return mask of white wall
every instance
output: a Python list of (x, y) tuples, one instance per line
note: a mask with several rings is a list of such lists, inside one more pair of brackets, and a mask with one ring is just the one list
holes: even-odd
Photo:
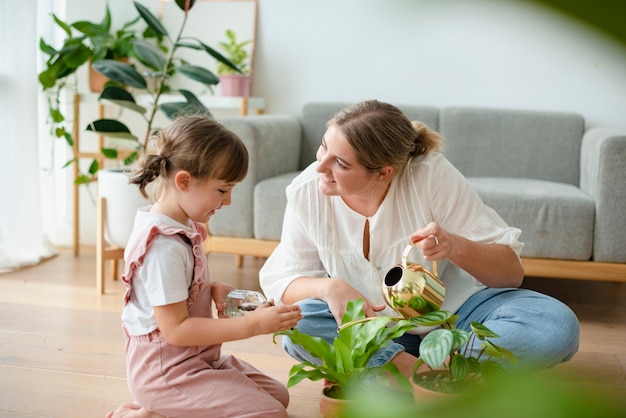
[(260, 0), (257, 55), (253, 94), (266, 97), (269, 112), (297, 113), (303, 104), (310, 101), (331, 100), (355, 101), (372, 98), (398, 103), (430, 104), (440, 106), (465, 105), (574, 111), (582, 113), (591, 125), (605, 125), (626, 131), (626, 47), (532, 2), (488, 0)]
[[(615, 42), (595, 31), (531, 2), (492, 0), (259, 0), (254, 94), (266, 98), (266, 113), (299, 113), (303, 104), (313, 101), (356, 101), (374, 98), (398, 104), (409, 103), (442, 106), (463, 105), (573, 111), (584, 115), (589, 125), (603, 125), (626, 131), (626, 46)], [(65, 0), (65, 18), (71, 22), (79, 19), (100, 20), (106, 0)], [(95, 208), (93, 197), (83, 191), (81, 198), (81, 243), (95, 243)], [(115, 26), (137, 15), (131, 0), (109, 0)], [(71, 212), (66, 212), (53, 242), (64, 245), (71, 243)], [(71, 195), (67, 195), (59, 202), (59, 211), (71, 209)], [(140, 0), (156, 12), (159, 0)], [(70, 170), (65, 170), (67, 188), (71, 183)], [(206, 43), (215, 46), (220, 39), (204, 39)], [(86, 83), (86, 76), (81, 76), (80, 83)], [(90, 121), (96, 115), (85, 115)]]
[[(259, 0), (254, 95), (265, 97), (269, 113), (297, 113), (305, 102), (324, 100), (356, 101), (371, 98), (400, 103), (430, 104), (439, 106), (466, 105), (576, 111), (582, 113), (591, 125), (606, 125), (626, 131), (626, 45), (620, 44), (595, 30), (535, 3), (520, 0)], [(66, 0), (67, 20), (101, 18), (106, 0)], [(131, 0), (108, 0), (116, 24), (136, 14)], [(139, 0), (156, 12), (159, 0)], [(220, 39), (205, 39), (214, 47)]]

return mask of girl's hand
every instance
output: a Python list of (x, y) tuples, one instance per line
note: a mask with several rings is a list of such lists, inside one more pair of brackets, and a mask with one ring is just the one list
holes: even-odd
[(450, 234), (439, 226), (439, 224), (435, 222), (431, 222), (425, 227), (417, 230), (414, 234), (409, 237), (409, 241), (420, 249), (424, 257), (427, 261), (440, 260), (448, 257), (452, 250), (453, 241)]
[(250, 318), (256, 321), (257, 327), (255, 334), (267, 334), (286, 330), (295, 327), (300, 319), (303, 317), (299, 306), (295, 305), (288, 305), (274, 306), (273, 301), (271, 301), (260, 306), (250, 315)]
[(218, 282), (211, 282), (211, 290), (212, 296), (219, 318), (228, 318), (228, 316), (223, 313), (227, 306), (226, 302), (226, 298), (229, 292), (235, 289), (235, 287), (229, 284)]

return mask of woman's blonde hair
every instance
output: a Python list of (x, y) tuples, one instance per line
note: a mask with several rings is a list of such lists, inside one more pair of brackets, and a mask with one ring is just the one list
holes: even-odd
[[(147, 198), (146, 188), (148, 184), (156, 180), (163, 180), (179, 170), (187, 170), (192, 177), (201, 181), (205, 180), (216, 179), (232, 182), (238, 182), (243, 180), (247, 174), (249, 157), (246, 147), (237, 135), (223, 126), (209, 115), (199, 114), (179, 116), (167, 127), (154, 133), (151, 139), (158, 150), (158, 154), (146, 154), (140, 159), (138, 167), (130, 178), (130, 183), (138, 185), (141, 193)], [(159, 181), (154, 191), (153, 196), (158, 196), (163, 181)]]
[(392, 166), (394, 175), (400, 174), (411, 158), (430, 151), (437, 151), (443, 149), (443, 139), (440, 134), (418, 121), (410, 121), (396, 106), (375, 100), (371, 100), (358, 103), (344, 109), (336, 114), (326, 125), (338, 127), (355, 150), (358, 162), (370, 171), (375, 172), (386, 166)]

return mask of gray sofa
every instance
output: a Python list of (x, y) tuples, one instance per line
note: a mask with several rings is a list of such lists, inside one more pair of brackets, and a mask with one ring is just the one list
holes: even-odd
[[(462, 107), (439, 108), (431, 106), (398, 105), (411, 120), (419, 120), (442, 134), (446, 142), (445, 155), (470, 181), (486, 204), (492, 207), (510, 224), (522, 230), (521, 240), (525, 243), (522, 255), (526, 276), (618, 281), (626, 281), (626, 133), (618, 133), (605, 128), (589, 128), (581, 115), (575, 113)], [(210, 236), (205, 243), (206, 253), (212, 252), (267, 257), (280, 240), (283, 213), (286, 203), (285, 188), (297, 173), (313, 161), (328, 119), (350, 103), (311, 103), (304, 106), (300, 115), (262, 115), (224, 119), (224, 123), (245, 141), (251, 156), (248, 177), (234, 189), (232, 205), (219, 211), (209, 222)]]

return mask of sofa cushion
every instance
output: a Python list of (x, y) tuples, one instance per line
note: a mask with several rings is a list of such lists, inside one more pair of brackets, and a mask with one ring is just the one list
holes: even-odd
[(289, 184), (300, 172), (298, 171), (288, 173), (264, 180), (257, 184), (254, 191), (254, 236), (258, 239), (280, 241), (282, 228), (282, 223), (287, 202), (286, 192), (286, 188)]
[(498, 177), (502, 176), (543, 180), (579, 185), (580, 161), (580, 152), (584, 127), (584, 118), (576, 113), (457, 107), (441, 110), (440, 130), (446, 141), (445, 156), (467, 177)]
[(468, 179), (486, 204), (491, 207), (510, 225), (522, 230), (520, 240), (526, 244), (521, 255), (527, 257), (582, 260), (589, 260), (592, 254), (595, 208), (593, 199), (576, 187), (571, 185), (547, 181), (529, 179), (472, 177)]
[(298, 157), (300, 153), (301, 126), (297, 117), (289, 115), (251, 115), (253, 116), (226, 118), (221, 121), (224, 125), (238, 135), (243, 141), (250, 155), (247, 177), (233, 189), (231, 205), (223, 207), (213, 215), (209, 223), (209, 229), (212, 235), (246, 238), (254, 238), (254, 187), (261, 180), (298, 169)]

